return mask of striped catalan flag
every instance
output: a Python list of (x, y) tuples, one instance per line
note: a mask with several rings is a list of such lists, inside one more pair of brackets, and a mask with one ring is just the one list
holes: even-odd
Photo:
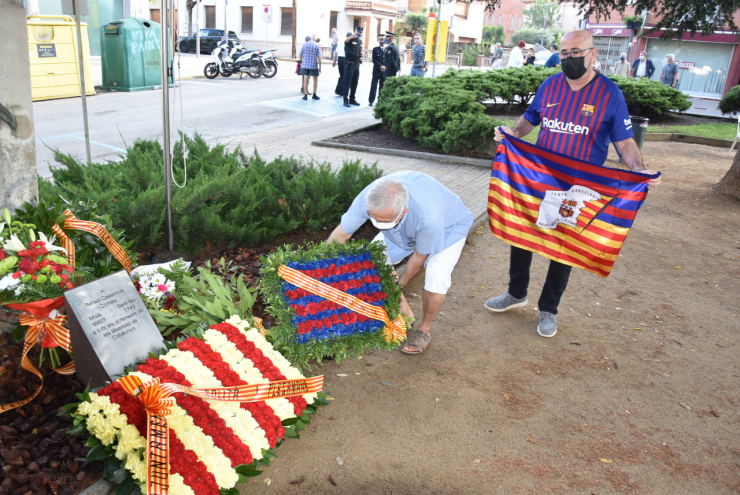
[(509, 244), (537, 253), (556, 261), (592, 272), (602, 277), (608, 276), (623, 244), (638, 210), (646, 198), (648, 180), (660, 176), (643, 174), (595, 165), (538, 147), (507, 135), (498, 148), (492, 170), (488, 204), (489, 222), (493, 234)]

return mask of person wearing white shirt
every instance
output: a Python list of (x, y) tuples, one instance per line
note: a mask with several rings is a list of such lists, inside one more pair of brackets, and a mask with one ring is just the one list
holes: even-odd
[(522, 50), (525, 46), (525, 42), (522, 40), (511, 50), (508, 61), (507, 68), (519, 68), (523, 66), (524, 62), (524, 58)]

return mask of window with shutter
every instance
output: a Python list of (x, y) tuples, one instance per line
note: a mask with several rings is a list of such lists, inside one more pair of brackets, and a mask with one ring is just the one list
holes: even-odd
[(292, 36), (292, 32), (293, 14), (292, 8), (281, 8), (281, 29), (280, 34), (284, 36)]
[(205, 27), (211, 29), (216, 29), (216, 10), (215, 6), (205, 6)]
[(155, 22), (160, 23), (160, 9), (150, 9), (150, 19)]
[(467, 2), (461, 1), (457, 1), (455, 5), (455, 16), (459, 17), (463, 19), (467, 19), (469, 3)]
[(253, 7), (241, 7), (242, 20), (241, 29), (241, 33), (253, 33)]
[(331, 11), (330, 14), (330, 32), (331, 34), (331, 30), (337, 28), (337, 24), (338, 12), (336, 11)]

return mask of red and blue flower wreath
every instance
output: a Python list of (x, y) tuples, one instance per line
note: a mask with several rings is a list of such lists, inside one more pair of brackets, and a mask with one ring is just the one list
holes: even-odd
[[(371, 333), (379, 330), (384, 326), (383, 322), (366, 317), (306, 291), (287, 282), (282, 283), (284, 301), (296, 312), (292, 322), (296, 329), (296, 342), (301, 344), (313, 339), (327, 339), (333, 336), (345, 336), (360, 333)], [(350, 255), (304, 263), (292, 262), (286, 263), (289, 267), (300, 271), (307, 275), (370, 304), (384, 307), (387, 294), (382, 291), (381, 282), (369, 252), (356, 255)]]

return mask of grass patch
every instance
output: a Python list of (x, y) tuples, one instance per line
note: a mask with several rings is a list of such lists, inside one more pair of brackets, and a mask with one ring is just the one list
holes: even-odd
[(725, 123), (705, 123), (692, 125), (674, 126), (648, 125), (648, 133), (676, 133), (713, 138), (731, 140), (735, 139), (737, 131), (737, 124), (733, 122)]

